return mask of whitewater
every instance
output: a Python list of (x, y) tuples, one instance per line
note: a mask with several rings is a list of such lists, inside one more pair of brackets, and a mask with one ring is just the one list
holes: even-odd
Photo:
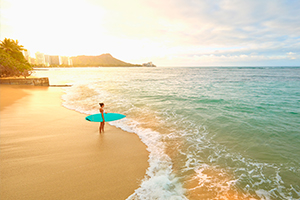
[(96, 68), (55, 68), (35, 71), (35, 76), (48, 76), (52, 85), (69, 84), (73, 86), (64, 89), (63, 106), (87, 114), (94, 114), (98, 112), (98, 102), (104, 102), (108, 111), (126, 114), (127, 118), (109, 124), (138, 135), (142, 142), (146, 144), (149, 155), (149, 165), (145, 177), (140, 186), (128, 199), (300, 199), (300, 193), (300, 144), (300, 67), (214, 67), (142, 68), (110, 68), (98, 67)]

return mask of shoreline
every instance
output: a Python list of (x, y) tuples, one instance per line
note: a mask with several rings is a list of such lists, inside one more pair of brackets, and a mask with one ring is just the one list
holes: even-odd
[(140, 140), (137, 135), (106, 124), (105, 133), (100, 135), (98, 131), (99, 124), (89, 122), (84, 119), (86, 115), (68, 109), (62, 106), (61, 96), (64, 92), (59, 88), (53, 87), (0, 85), (1, 97), (1, 119), (0, 124), (1, 162), (0, 169), (1, 173), (0, 192), (1, 199), (126, 199), (138, 188), (146, 173), (148, 166), (148, 153), (145, 145)]

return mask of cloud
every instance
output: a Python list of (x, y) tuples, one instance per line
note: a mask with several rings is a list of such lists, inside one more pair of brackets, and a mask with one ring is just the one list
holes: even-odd
[[(140, 1), (137, 3), (134, 1), (123, 2), (118, 7), (116, 0), (106, 4), (106, 8), (111, 9), (111, 16), (107, 28), (111, 34), (116, 34), (124, 38), (138, 39), (142, 41), (151, 38), (152, 43), (157, 43), (157, 49), (164, 49), (162, 57), (171, 57), (175, 63), (176, 58), (187, 56), (195, 62), (198, 55), (211, 60), (212, 63), (214, 59), (226, 59), (219, 56), (224, 56), (233, 62), (238, 62), (242, 61), (241, 56), (250, 60), (269, 60), (288, 59), (286, 53), (291, 51), (300, 53), (300, 28), (299, 24), (300, 20), (299, 12), (300, 8), (300, 3), (297, 1), (286, 1), (272, 0), (260, 1), (256, 0), (246, 1), (223, 0), (215, 1), (196, 1), (175, 0), (171, 1)], [(125, 11), (127, 12), (121, 12), (126, 3), (133, 5)], [(126, 23), (117, 24), (121, 17)], [(217, 57), (206, 56), (212, 54)]]
[[(187, 34), (180, 34), (178, 41), (188, 42), (190, 46), (196, 46), (201, 47), (197, 53), (197, 48), (186, 48), (187, 52), (191, 49), (190, 54), (204, 57), (213, 53), (216, 57), (207, 57), (213, 62), (222, 59), (221, 55), (236, 63), (244, 63), (240, 56), (247, 55), (249, 60), (257, 61), (262, 60), (276, 60), (289, 59), (285, 54), (290, 51), (296, 52), (300, 53), (300, 28), (299, 24), (300, 20), (299, 12), (300, 8), (300, 3), (296, 1), (240, 1), (211, 1), (208, 3), (202, 3), (205, 1), (194, 1), (191, 3), (184, 1), (176, 1), (179, 5), (176, 14), (188, 24)], [(202, 53), (204, 47), (209, 47), (206, 52)], [(170, 14), (173, 18), (174, 10), (172, 10)], [(182, 38), (187, 35), (187, 39)], [(293, 59), (299, 59), (294, 56)], [(253, 56), (254, 53), (258, 56)]]
[(294, 55), (296, 53), (290, 52), (286, 54), (290, 55)]
[[(222, 64), (222, 62), (237, 64), (248, 64), (252, 61), (257, 64), (259, 60), (270, 61), (286, 60), (286, 63), (294, 64), (299, 61), (300, 49), (300, 4), (298, 0), (248, 0), (244, 1), (236, 0), (217, 0), (213, 1), (201, 0), (194, 1), (190, 0), (167, 0), (163, 1), (157, 0), (129, 0), (125, 1), (115, 0), (80, 0), (76, 1), (62, 0), (45, 1), (31, 0), (26, 1), (18, 0), (9, 0), (21, 17), (13, 18), (13, 9), (5, 8), (1, 17), (5, 16), (5, 31), (21, 41), (27, 41), (28, 46), (32, 40), (40, 40), (39, 48), (47, 46), (54, 52), (60, 50), (67, 51), (71, 54), (79, 53), (84, 54), (97, 54), (109, 52), (121, 59), (136, 63), (152, 60), (158, 65), (164, 64), (173, 65), (184, 62), (195, 65), (205, 63), (212, 65)], [(295, 52), (292, 56), (289, 52)], [(30, 5), (35, 5), (33, 9)], [(26, 28), (26, 33), (22, 30)]]
[[(299, 14), (299, 3), (295, 1), (294, 4), (290, 3), (283, 3), (286, 1), (259, 1), (255, 0), (249, 1), (234, 1), (230, 0), (216, 1), (192, 1), (177, 0), (173, 1), (167, 1), (172, 3), (172, 5), (164, 3), (159, 8), (164, 10), (160, 13), (172, 23), (177, 23), (184, 22), (187, 29), (178, 31), (178, 33), (181, 37), (185, 35), (190, 38), (185, 40), (202, 45), (236, 45), (247, 44), (250, 42), (258, 43), (276, 40), (280, 37), (287, 35), (290, 37), (299, 37), (300, 33), (300, 28), (298, 24), (300, 20)], [(171, 7), (168, 9), (164, 9), (169, 6)]]

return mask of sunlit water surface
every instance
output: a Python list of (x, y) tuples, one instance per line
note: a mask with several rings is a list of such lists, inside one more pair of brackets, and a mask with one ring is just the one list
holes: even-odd
[(68, 68), (37, 70), (35, 76), (49, 76), (51, 85), (70, 84), (74, 86), (65, 89), (63, 97), (65, 107), (87, 114), (98, 113), (98, 102), (105, 102), (107, 112), (116, 112), (125, 114), (127, 118), (110, 124), (131, 132), (135, 132), (147, 146), (150, 154), (147, 174), (140, 187), (127, 199), (272, 199), (300, 199), (300, 68), (270, 68), (264, 67), (254, 68), (105, 68)]

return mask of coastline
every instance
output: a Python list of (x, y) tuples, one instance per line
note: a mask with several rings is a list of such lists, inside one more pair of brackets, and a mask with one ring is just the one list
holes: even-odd
[(84, 120), (86, 115), (62, 107), (60, 98), (63, 93), (60, 88), (50, 87), (1, 85), (1, 119), (0, 124), (1, 172), (0, 193), (1, 199), (122, 199), (126, 199), (139, 187), (148, 167), (148, 153), (145, 146), (136, 135), (106, 124), (105, 131), (101, 136), (98, 132), (99, 123), (92, 123)]

